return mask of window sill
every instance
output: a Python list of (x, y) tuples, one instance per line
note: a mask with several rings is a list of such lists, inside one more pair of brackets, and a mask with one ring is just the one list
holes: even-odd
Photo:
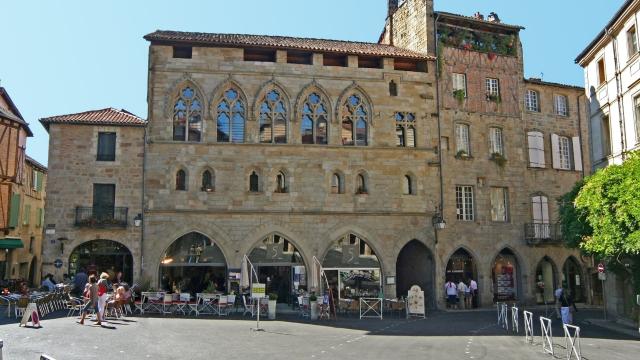
[(468, 161), (473, 160), (473, 156), (468, 155), (466, 156), (461, 156), (455, 155), (457, 156), (453, 156), (458, 160)]
[(250, 195), (264, 195), (264, 192), (258, 191), (259, 192), (252, 191), (248, 191), (247, 194)]
[(632, 56), (628, 58), (627, 63), (628, 66), (630, 64), (639, 58), (640, 56), (640, 52), (638, 51), (636, 51)]

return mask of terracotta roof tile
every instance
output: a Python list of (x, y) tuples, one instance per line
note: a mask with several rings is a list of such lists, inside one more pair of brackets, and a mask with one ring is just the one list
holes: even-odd
[(99, 110), (95, 110), (72, 114), (54, 116), (40, 119), (40, 121), (47, 130), (50, 123), (75, 124), (102, 125), (131, 126), (145, 126), (147, 121), (125, 110), (119, 110), (112, 108), (106, 108)]
[(583, 87), (567, 84), (566, 84), (544, 81), (538, 78), (526, 78), (524, 79), (525, 83), (529, 83), (533, 84), (551, 86), (560, 87), (577, 90), (581, 91), (585, 91)]
[(185, 32), (158, 30), (143, 37), (147, 40), (153, 42), (185, 43), (199, 45), (240, 47), (249, 46), (283, 49), (292, 49), (324, 52), (343, 53), (355, 55), (362, 55), (425, 59), (434, 59), (432, 56), (419, 52), (388, 45), (373, 43), (306, 38), (279, 36), (209, 33)]

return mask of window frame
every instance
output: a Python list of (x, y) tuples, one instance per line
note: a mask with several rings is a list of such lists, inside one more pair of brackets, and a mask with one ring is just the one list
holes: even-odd
[(250, 174), (249, 175), (249, 193), (261, 193), (261, 189), (260, 178), (259, 172), (256, 170), (252, 170)]
[[(215, 191), (215, 176), (213, 171), (209, 169), (205, 169), (202, 173), (201, 180), (201, 191), (207, 192), (211, 192)], [(207, 173), (209, 177), (208, 180), (208, 184), (206, 184), (206, 177)]]
[(188, 186), (187, 185), (187, 172), (183, 169), (178, 169), (175, 174), (175, 190), (178, 191), (187, 191)]
[(456, 209), (456, 219), (459, 221), (475, 221), (474, 196), (474, 187), (470, 185), (456, 185), (455, 189)]
[(410, 174), (405, 174), (402, 179), (402, 194), (406, 196), (411, 196), (416, 195), (416, 190), (415, 177)]
[[(394, 118), (396, 126), (396, 147), (416, 148), (416, 133), (417, 135), (416, 126), (416, 122), (417, 124), (415, 113), (411, 112), (395, 112)], [(413, 133), (412, 142), (409, 142), (409, 134), (411, 132)], [(402, 141), (400, 141), (399, 132), (403, 133), (402, 134)]]
[[(452, 73), (452, 90), (455, 94), (456, 91), (461, 90), (464, 92), (464, 98), (467, 98), (468, 91), (467, 90), (467, 84), (466, 73), (454, 73), (456, 72)], [(462, 87), (458, 86), (460, 85), (460, 81), (462, 81)]]
[(276, 180), (275, 178), (276, 186), (274, 192), (277, 193), (282, 194), (287, 193), (289, 192), (288, 183), (288, 178), (286, 174), (283, 170), (280, 170), (276, 175)]
[[(555, 115), (564, 117), (568, 117), (569, 115), (568, 98), (566, 95), (559, 94), (555, 94), (554, 97), (554, 109)], [(564, 104), (561, 104), (560, 99), (564, 100)]]
[(497, 153), (504, 157), (505, 155), (504, 137), (502, 128), (495, 126), (491, 126), (489, 129), (489, 155), (492, 156)]
[(640, 144), (640, 94), (638, 94), (633, 97), (634, 116), (635, 132), (636, 140), (636, 144)]
[[(181, 142), (190, 142), (199, 143), (203, 141), (204, 135), (204, 122), (205, 104), (202, 100), (202, 97), (196, 86), (192, 84), (186, 84), (188, 85), (181, 86), (178, 94), (174, 99), (173, 103), (172, 130), (172, 141)], [(180, 139), (176, 134), (176, 124), (180, 125), (179, 115), (181, 111), (184, 111), (184, 135)], [(198, 131), (198, 139), (190, 139), (190, 131), (192, 128)], [(188, 89), (192, 91), (192, 96), (188, 97), (184, 94)], [(199, 118), (198, 122), (190, 120), (195, 117)], [(200, 109), (194, 109), (193, 106), (196, 106), (196, 102)], [(181, 101), (184, 109), (178, 107)], [(196, 126), (192, 126), (192, 124), (199, 124)]]
[[(344, 194), (344, 180), (343, 176), (339, 173), (338, 172), (334, 172), (331, 176), (330, 183), (331, 194)], [(337, 184), (333, 184), (335, 179), (337, 179)]]
[(540, 99), (539, 91), (531, 89), (527, 89), (525, 95), (525, 107), (526, 111), (533, 112), (540, 112), (541, 110), (540, 103), (539, 99)]
[(630, 59), (635, 57), (635, 56), (639, 51), (640, 50), (638, 44), (637, 32), (635, 24), (634, 24), (626, 31), (627, 43), (628, 58)]
[[(329, 123), (330, 107), (324, 95), (318, 91), (312, 91), (306, 95), (300, 109), (300, 138), (301, 144), (308, 145), (329, 145)], [(305, 142), (303, 127), (308, 120), (311, 125), (311, 142), (307, 141)], [(320, 141), (319, 135), (322, 123), (324, 126), (324, 141)], [(317, 96), (318, 102), (314, 104), (311, 99), (312, 96)], [(304, 111), (309, 108), (310, 112)]]
[[(527, 132), (527, 147), (529, 159), (529, 168), (546, 168), (546, 162), (544, 144), (544, 133), (540, 131), (536, 130), (532, 130)], [(541, 154), (542, 163), (534, 163), (533, 160), (532, 153)], [(532, 147), (531, 138), (533, 137), (540, 140), (541, 148)]]
[(364, 195), (369, 193), (369, 188), (368, 179), (365, 173), (361, 172), (356, 175), (356, 187), (355, 194), (358, 195)]
[(495, 97), (500, 98), (500, 82), (498, 78), (492, 78), (488, 77), (486, 78), (485, 79), (485, 87), (487, 98), (490, 99), (491, 97)]
[[(246, 127), (248, 110), (247, 109), (247, 102), (239, 88), (235, 86), (229, 86), (222, 92), (216, 104), (215, 111), (216, 133), (216, 143), (246, 143)], [(221, 140), (221, 117), (223, 114), (227, 117), (229, 133), (227, 141)], [(241, 138), (235, 135), (236, 125), (236, 116), (239, 116), (242, 120), (242, 134)], [(220, 109), (223, 102), (227, 104), (228, 108), (227, 110)], [(236, 97), (233, 99), (228, 96), (229, 92), (234, 92)], [(240, 106), (240, 111), (236, 108)]]
[[(117, 137), (117, 133), (114, 131), (98, 132), (97, 146), (96, 151), (96, 161), (101, 162), (112, 162), (116, 160)], [(109, 137), (113, 137), (113, 145), (108, 147), (113, 150), (112, 154), (108, 152), (101, 152), (101, 149), (106, 146), (111, 144), (104, 145), (104, 142), (108, 140), (104, 139)]]
[[(459, 123), (455, 123), (455, 134), (456, 144), (455, 142), (456, 150), (456, 157), (462, 150), (468, 155), (466, 156), (471, 156), (471, 144), (470, 125), (466, 123), (457, 122)], [(465, 132), (458, 131), (465, 128)], [(464, 144), (466, 146), (460, 146)]]
[(564, 170), (572, 170), (572, 142), (570, 138), (566, 136), (558, 136), (558, 157), (559, 161), (558, 165), (559, 169)]
[[(262, 144), (289, 144), (289, 125), (290, 127), (288, 101), (284, 91), (278, 88), (271, 88), (264, 92), (258, 105), (259, 111), (258, 115), (259, 131), (259, 142)], [(276, 135), (276, 127), (281, 126), (280, 122), (284, 122), (284, 141), (282, 141), (280, 136)], [(270, 125), (270, 140), (264, 134), (263, 126)], [(278, 94), (277, 98), (273, 100), (269, 98), (272, 93)], [(282, 105), (282, 112), (278, 111), (278, 104)], [(264, 111), (264, 106), (265, 104), (268, 111)]]
[(604, 56), (601, 56), (596, 62), (597, 77), (598, 81), (597, 87), (601, 87), (602, 86), (607, 82), (606, 77), (606, 65)]
[[(369, 137), (371, 121), (371, 105), (363, 94), (359, 93), (352, 93), (347, 96), (341, 105), (342, 111), (340, 122), (341, 126), (341, 141), (343, 146), (365, 147), (370, 145)], [(342, 136), (345, 134), (345, 124), (351, 123), (351, 137), (346, 138)], [(364, 139), (359, 141), (359, 133), (358, 131), (360, 123), (364, 123)], [(351, 100), (355, 98), (359, 101), (354, 104)], [(356, 114), (359, 108), (363, 114)]]

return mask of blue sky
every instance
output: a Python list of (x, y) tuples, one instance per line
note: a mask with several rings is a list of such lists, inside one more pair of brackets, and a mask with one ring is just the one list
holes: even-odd
[[(8, 0), (2, 3), (3, 46), (0, 52), (0, 80), (32, 128), (35, 137), (29, 139), (27, 153), (38, 161), (47, 164), (48, 135), (37, 120), (42, 117), (110, 107), (123, 108), (143, 117), (147, 115), (146, 92), (148, 43), (141, 37), (157, 29), (191, 31), (283, 35), (376, 42), (380, 33), (387, 12), (386, 0), (328, 0), (316, 1), (294, 0), (242, 0), (140, 1), (122, 0), (102, 1), (70, 0), (66, 1)], [(536, 1), (502, 0), (435, 0), (436, 10), (469, 15), (479, 11), (486, 14), (494, 10), (505, 23), (522, 25), (526, 28), (522, 33), (525, 56), (525, 75), (539, 78), (543, 73), (545, 80), (583, 86), (583, 72), (574, 62), (574, 58), (604, 26), (622, 4), (624, 0), (540, 0)]]

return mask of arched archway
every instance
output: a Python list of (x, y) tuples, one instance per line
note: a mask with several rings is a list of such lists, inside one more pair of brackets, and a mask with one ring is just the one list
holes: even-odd
[(556, 275), (557, 271), (555, 263), (548, 256), (544, 256), (537, 265), (536, 272), (536, 282), (535, 287), (536, 301), (539, 305), (545, 303), (550, 304), (555, 302), (554, 290), (557, 288), (558, 284)]
[(493, 290), (494, 296), (494, 302), (499, 301), (515, 301), (519, 299), (520, 290), (521, 286), (520, 281), (520, 267), (516, 256), (512, 250), (508, 248), (505, 248), (499, 252), (494, 261), (492, 269)]
[[(451, 255), (448, 261), (445, 273), (446, 277), (446, 281), (451, 281), (457, 284), (461, 281), (465, 281), (469, 286), (472, 279), (478, 282), (477, 269), (473, 256), (464, 248), (460, 248)], [(472, 298), (472, 305), (475, 309), (480, 303), (478, 291), (475, 291), (475, 294)]]
[(115, 274), (120, 270), (123, 274), (123, 279), (131, 285), (133, 276), (133, 258), (129, 249), (124, 245), (116, 241), (103, 239), (96, 239), (84, 243), (77, 246), (71, 253), (69, 260), (69, 276), (74, 275), (81, 269), (85, 269), (88, 274), (103, 272), (107, 272)]
[(226, 259), (220, 247), (207, 236), (198, 232), (191, 232), (176, 239), (165, 251), (160, 262), (159, 269), (160, 289), (168, 291), (179, 292), (189, 292), (193, 294), (200, 292), (227, 291), (226, 276)]
[(574, 298), (574, 302), (585, 302), (584, 286), (585, 288), (584, 279), (582, 273), (582, 269), (577, 260), (571, 255), (565, 262), (563, 269), (563, 286), (570, 291)]
[(420, 286), (425, 295), (425, 304), (431, 308), (435, 308), (435, 301), (434, 274), (435, 266), (432, 253), (424, 244), (419, 241), (414, 239), (406, 244), (399, 253), (396, 264), (396, 297), (406, 297), (411, 286), (416, 285)]
[(324, 273), (331, 288), (336, 290), (337, 299), (357, 299), (361, 297), (378, 297), (382, 292), (382, 273), (380, 261), (374, 250), (365, 239), (353, 233), (349, 233), (334, 241), (322, 260), (322, 265)]
[(273, 233), (263, 238), (252, 250), (249, 255), (249, 259), (255, 267), (260, 283), (265, 283), (267, 293), (273, 293), (278, 294), (278, 303), (291, 303), (293, 300), (291, 294), (298, 291), (307, 289), (307, 268), (303, 257), (295, 244), (281, 234)]

